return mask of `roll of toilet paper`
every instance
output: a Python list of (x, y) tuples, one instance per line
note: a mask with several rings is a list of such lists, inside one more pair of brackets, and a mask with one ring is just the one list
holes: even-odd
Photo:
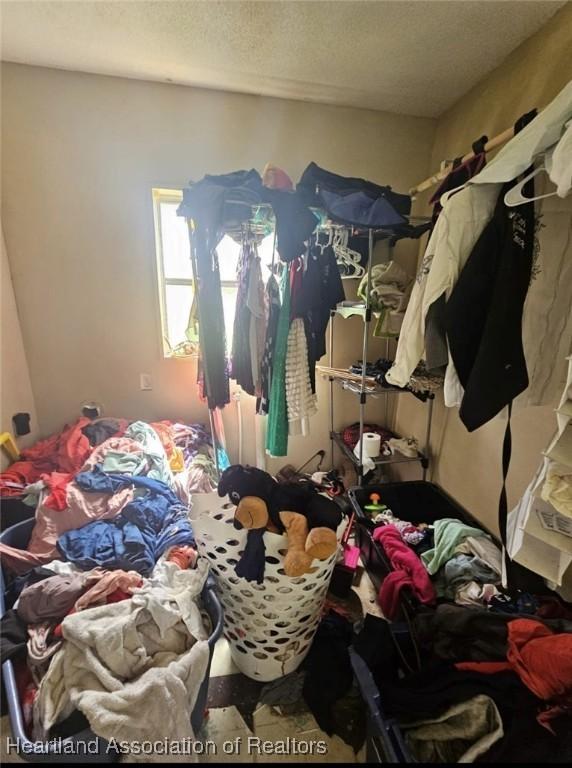
[[(365, 433), (363, 436), (363, 455), (374, 459), (380, 455), (381, 437), (379, 434), (373, 433)], [(359, 451), (359, 444), (358, 449)]]

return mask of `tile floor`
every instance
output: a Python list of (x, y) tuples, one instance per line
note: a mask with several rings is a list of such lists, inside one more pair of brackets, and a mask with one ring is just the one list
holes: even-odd
[[(320, 730), (314, 718), (302, 701), (295, 714), (285, 714), (277, 707), (258, 704), (260, 691), (264, 684), (253, 681), (241, 674), (233, 662), (228, 642), (222, 637), (216, 645), (211, 668), (207, 717), (197, 738), (203, 742), (205, 753), (198, 758), (201, 763), (227, 762), (358, 763), (365, 763), (365, 746), (357, 753), (337, 735), (330, 737)], [(381, 616), (373, 585), (364, 570), (360, 580), (349, 600), (343, 601), (345, 608), (354, 619), (369, 612)], [(22, 762), (21, 758), (6, 751), (7, 738), (12, 735), (8, 715), (0, 719), (1, 748), (0, 753), (1, 763)]]

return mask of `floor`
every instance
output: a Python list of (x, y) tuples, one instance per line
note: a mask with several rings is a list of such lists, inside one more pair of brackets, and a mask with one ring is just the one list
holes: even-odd
[[(197, 739), (202, 742), (203, 754), (198, 757), (200, 763), (228, 762), (357, 763), (365, 763), (365, 746), (357, 752), (337, 735), (330, 737), (321, 730), (302, 699), (287, 708), (258, 703), (263, 684), (252, 680), (241, 674), (233, 662), (228, 642), (222, 637), (216, 645), (212, 663), (208, 702), (209, 710)], [(354, 587), (349, 600), (340, 601), (332, 597), (332, 602), (340, 602), (351, 616), (356, 619), (368, 612), (381, 615), (372, 583), (366, 573), (360, 568), (361, 576), (358, 586)], [(0, 732), (1, 738), (0, 763), (23, 762), (18, 755), (7, 752), (7, 739), (12, 736), (9, 717), (5, 716), (0, 719)], [(356, 688), (348, 695), (360, 697)]]

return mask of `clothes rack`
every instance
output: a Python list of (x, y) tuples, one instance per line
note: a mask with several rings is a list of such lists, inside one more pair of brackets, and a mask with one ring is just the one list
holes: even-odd
[[(362, 343), (362, 361), (367, 362), (370, 323), (373, 316), (370, 293), (374, 243), (376, 235), (380, 236), (390, 255), (396, 233), (396, 227), (384, 227), (369, 228), (335, 222), (328, 220), (324, 210), (311, 208), (320, 215), (320, 222), (317, 226), (316, 230), (348, 229), (355, 235), (361, 235), (368, 238), (367, 286), (365, 307), (360, 308), (347, 312), (347, 308), (338, 308), (331, 312), (330, 333), (330, 350), (329, 355), (330, 367), (333, 367), (333, 319), (337, 313), (345, 317), (354, 314), (360, 314), (365, 322)], [(364, 363), (358, 395), (360, 396), (360, 431), (359, 435), (360, 455), (358, 460), (343, 442), (340, 434), (334, 431), (333, 388), (335, 378), (330, 375), (330, 431), (332, 466), (334, 466), (334, 444), (338, 444), (341, 449), (357, 466), (360, 485), (363, 481), (363, 439), (365, 419), (365, 407), (367, 399), (367, 384), (366, 367)], [(252, 206), (252, 219), (243, 223), (241, 229), (260, 234), (276, 233), (275, 222), (270, 204), (261, 203)], [(417, 457), (381, 457), (374, 463), (383, 464), (420, 461), (423, 467), (423, 479), (425, 479), (428, 463), (426, 455), (419, 452)], [(193, 275), (198, 275), (194, 238), (194, 230), (192, 219), (187, 219)], [(213, 415), (209, 408), (209, 416), (215, 456), (216, 469), (220, 476), (217, 439)], [(429, 407), (426, 436), (426, 453), (430, 438), (434, 395), (428, 394)], [(409, 216), (408, 223), (426, 223), (428, 219), (422, 216)], [(270, 214), (263, 223), (258, 217), (261, 209), (268, 210)], [(205, 360), (203, 360), (203, 374), (207, 383), (209, 374)], [(200, 306), (200, 290), (196, 290), (196, 304)], [(388, 394), (394, 390), (381, 389), (381, 393)], [(385, 413), (387, 422), (388, 405), (386, 400)]]
[[(371, 304), (371, 274), (373, 262), (373, 230), (369, 230), (368, 236), (369, 240), (366, 299), (365, 305), (350, 312), (345, 308), (338, 308), (330, 313), (329, 340), (329, 362), (330, 372), (333, 368), (334, 344), (334, 320), (337, 314), (346, 317), (356, 314), (361, 316), (363, 320), (362, 359), (362, 369), (359, 389), (355, 391), (359, 396), (359, 459), (345, 443), (340, 432), (335, 431), (334, 400), (334, 386), (336, 379), (335, 375), (328, 374), (329, 384), (329, 406), (331, 453), (331, 463), (334, 467), (334, 449), (336, 445), (346, 457), (356, 466), (359, 486), (363, 485), (365, 476), (363, 460), (363, 440), (365, 420), (365, 410), (368, 394), (368, 378), (366, 374), (366, 367), (369, 345), (369, 337), (370, 325), (373, 315)], [(434, 394), (428, 393), (426, 399), (428, 405), (424, 451), (414, 457), (398, 456), (380, 456), (374, 460), (375, 466), (400, 463), (419, 462), (423, 469), (423, 480), (425, 480), (429, 463), (429, 450), (431, 434)], [(380, 387), (376, 394), (385, 395), (385, 412), (387, 425), (388, 402), (387, 396), (394, 393), (398, 394), (408, 392), (403, 390)], [(389, 236), (383, 242), (388, 251), (389, 259), (392, 246)]]

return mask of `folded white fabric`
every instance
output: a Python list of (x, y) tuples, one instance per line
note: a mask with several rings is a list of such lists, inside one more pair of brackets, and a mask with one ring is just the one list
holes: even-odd
[[(167, 562), (161, 578), (167, 578), (166, 586), (157, 580), (149, 582), (129, 600), (90, 609), (67, 617), (61, 626), (65, 642), (54, 658), (38, 690), (36, 715), (45, 732), (76, 708), (86, 716), (94, 733), (103, 738), (137, 742), (169, 739), (175, 741), (194, 737), (190, 718), (208, 664), (209, 649), (196, 600), (207, 576), (207, 565), (200, 560), (197, 570), (183, 572)], [(181, 758), (188, 762), (189, 754)]]

